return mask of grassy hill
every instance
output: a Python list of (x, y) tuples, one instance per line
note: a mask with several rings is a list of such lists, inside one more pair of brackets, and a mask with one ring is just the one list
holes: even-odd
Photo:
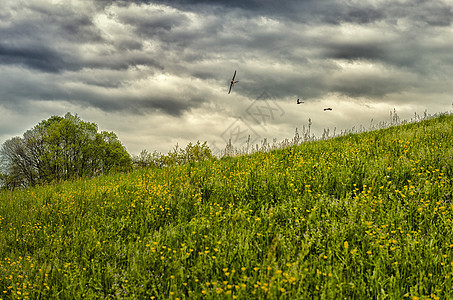
[(236, 299), (266, 298), (277, 299), (338, 298), (381, 299), (453, 298), (453, 248), (452, 198), (453, 154), (453, 116), (442, 116), (435, 119), (392, 128), (310, 143), (270, 152), (174, 167), (138, 171), (0, 194), (0, 299), (63, 299), (86, 298), (145, 299)]

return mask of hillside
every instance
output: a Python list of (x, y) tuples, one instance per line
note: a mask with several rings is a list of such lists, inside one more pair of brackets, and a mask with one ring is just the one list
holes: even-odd
[(61, 299), (83, 298), (154, 299), (234, 299), (269, 298), (273, 299), (342, 298), (368, 299), (373, 298), (453, 298), (453, 249), (452, 222), (453, 116), (442, 116), (431, 120), (323, 141), (313, 142), (275, 151), (161, 169), (150, 169), (16, 191), (0, 193), (0, 298)]

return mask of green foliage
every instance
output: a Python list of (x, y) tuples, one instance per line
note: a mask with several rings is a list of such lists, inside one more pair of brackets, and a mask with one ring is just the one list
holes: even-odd
[(112, 170), (123, 170), (131, 167), (131, 158), (116, 136), (113, 132), (97, 132), (97, 124), (84, 122), (77, 116), (67, 113), (64, 117), (54, 116), (41, 122), (32, 129), (24, 133), (23, 138), (17, 137), (10, 139), (3, 144), (0, 153), (6, 171), (3, 177), (5, 186), (32, 186), (36, 184), (64, 180), (86, 176), (90, 176), (107, 173)]
[(167, 155), (163, 155), (155, 151), (151, 154), (146, 151), (147, 150), (142, 150), (139, 156), (133, 158), (135, 166), (140, 167), (154, 167), (161, 168), (176, 165), (180, 165), (190, 163), (194, 163), (203, 161), (208, 160), (215, 160), (215, 157), (205, 141), (202, 145), (198, 140), (196, 144), (189, 143), (185, 149), (179, 148), (178, 144), (174, 149), (171, 150)]
[(381, 130), (295, 146), (270, 152), (180, 165), (172, 164), (163, 169), (151, 168), (58, 184), (0, 193), (0, 296), (8, 299), (25, 298), (61, 299), (86, 298), (142, 299), (310, 299), (453, 299), (453, 206), (452, 202), (453, 148), (453, 117), (441, 117), (432, 120)]

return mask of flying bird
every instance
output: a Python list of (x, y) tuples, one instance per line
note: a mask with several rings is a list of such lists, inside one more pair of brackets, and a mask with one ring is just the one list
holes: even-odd
[(330, 108), (324, 108), (324, 111), (331, 111), (333, 109), (329, 107)]
[(300, 101), (300, 99), (297, 99), (297, 104), (301, 104), (305, 102), (304, 101)]
[(232, 88), (234, 84), (238, 83), (240, 81), (236, 81), (234, 80), (236, 75), (236, 69), (234, 73), (234, 74), (230, 83), (229, 90), (228, 94), (230, 94)]

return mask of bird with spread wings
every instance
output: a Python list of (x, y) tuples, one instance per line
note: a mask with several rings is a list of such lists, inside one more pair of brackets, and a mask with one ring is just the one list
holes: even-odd
[(228, 94), (230, 94), (231, 91), (233, 86), (235, 86), (233, 85), (237, 83), (240, 81), (235, 81), (236, 71), (236, 69), (234, 73), (234, 74), (230, 83), (229, 90)]

